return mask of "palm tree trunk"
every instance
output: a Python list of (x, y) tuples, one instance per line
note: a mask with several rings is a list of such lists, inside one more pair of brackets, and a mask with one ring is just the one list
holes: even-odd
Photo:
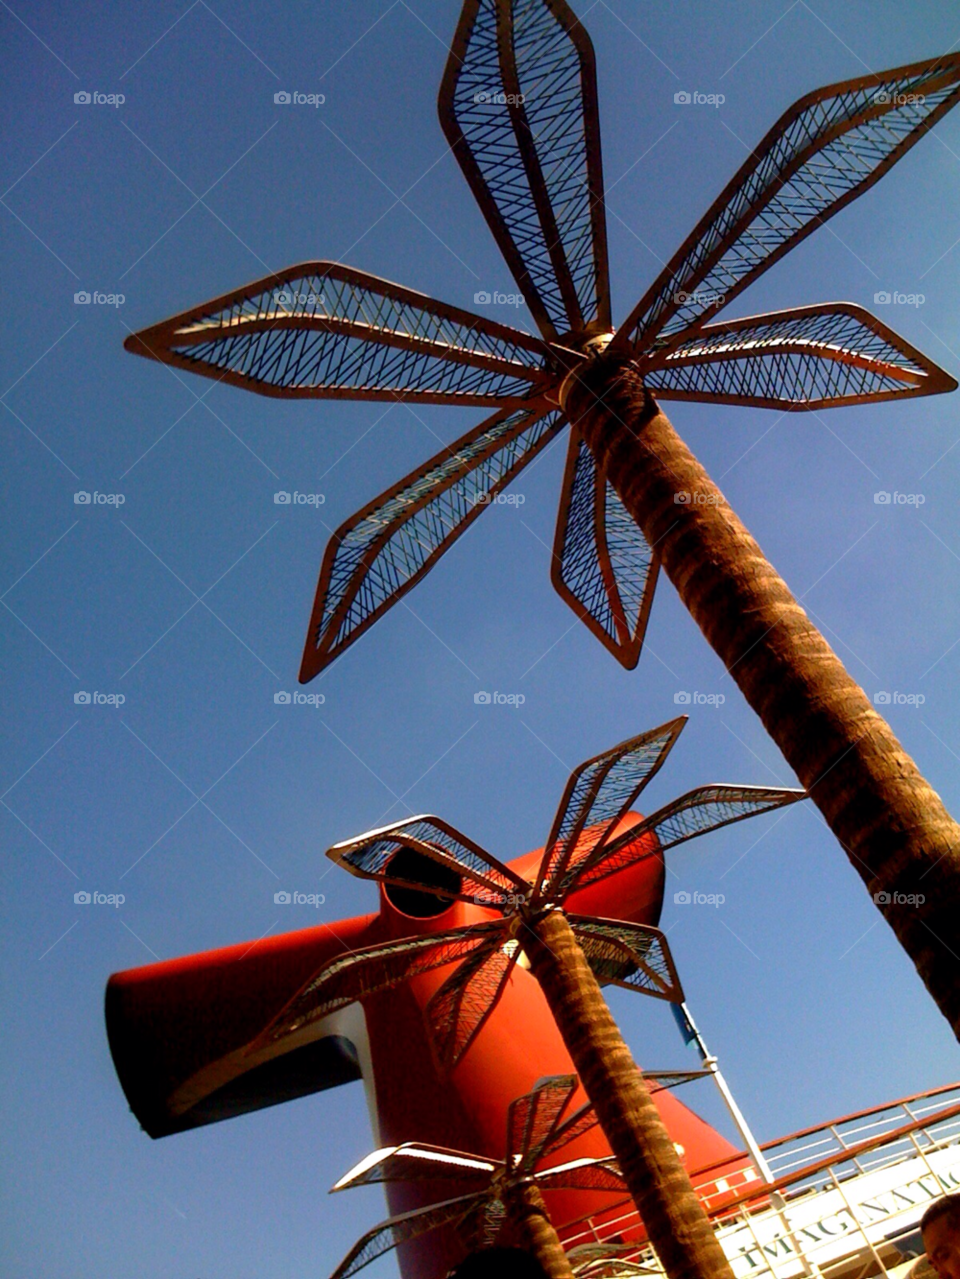
[(681, 599), (813, 799), (956, 1034), (960, 1037), (960, 828), (773, 568), (692, 453), (674, 431), (633, 366), (613, 356), (596, 359), (566, 384), (566, 410), (661, 561)]
[(548, 1279), (574, 1279), (574, 1275), (559, 1238), (551, 1222), (543, 1199), (536, 1185), (531, 1182), (524, 1182), (511, 1187), (505, 1197), (509, 1221), (518, 1246), (533, 1255), (539, 1263)]
[(595, 977), (562, 910), (552, 910), (531, 925), (532, 935), (522, 943), (533, 973), (538, 980), (655, 1249), (670, 1279), (734, 1279), (731, 1269), (643, 1079), (611, 1015)]

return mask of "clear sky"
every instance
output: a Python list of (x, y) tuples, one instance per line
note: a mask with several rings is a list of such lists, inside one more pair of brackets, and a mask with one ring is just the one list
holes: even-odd
[[(325, 1189), (371, 1146), (359, 1084), (155, 1144), (127, 1111), (106, 1047), (101, 998), (110, 971), (310, 924), (318, 912), (273, 905), (277, 888), (325, 893), (329, 920), (375, 908), (375, 889), (327, 867), (328, 844), (412, 811), (438, 812), (505, 858), (542, 843), (568, 771), (584, 758), (674, 715), (677, 691), (724, 694), (722, 706), (700, 705), (649, 798), (658, 805), (701, 781), (793, 784), (794, 778), (664, 580), (639, 670), (625, 674), (551, 590), (548, 571), (563, 448), (554, 448), (516, 484), (525, 503), (489, 511), (423, 584), (309, 689), (325, 695), (322, 709), (273, 704), (294, 682), (323, 546), (342, 519), (482, 416), (481, 411), (273, 401), (172, 373), (122, 352), (125, 333), (305, 258), (335, 258), (469, 308), (476, 290), (512, 292), (514, 286), (441, 135), (434, 102), (459, 6), (452, 0), (23, 4), (0, 4), (4, 52), (2, 442), (4, 556), (0, 621), (8, 733), (2, 753), (5, 1274), (15, 1278), (278, 1279), (325, 1273), (384, 1208), (376, 1190), (328, 1202)], [(809, 804), (723, 832), (673, 852), (664, 918), (693, 1010), (760, 1140), (958, 1077), (956, 1042), (815, 810)], [(888, 707), (894, 728), (953, 812), (960, 813), (960, 523), (960, 396), (804, 416), (676, 404), (670, 416), (865, 688), (925, 698)], [(755, 143), (795, 98), (823, 84), (939, 54), (960, 40), (960, 15), (951, 0), (736, 0), (660, 3), (578, 2), (597, 46), (615, 317), (621, 319)], [(954, 113), (877, 186), (762, 278), (729, 315), (844, 298), (871, 307), (877, 290), (924, 296), (922, 303), (879, 307), (885, 321), (957, 376), (960, 368), (960, 116)], [(615, 994), (612, 1003), (639, 1062), (650, 1068), (691, 1063), (664, 1006)], [(482, 688), (524, 694), (522, 708), (474, 705)], [(320, 108), (274, 106), (280, 89), (326, 95)], [(725, 895), (721, 908), (675, 906), (678, 889)], [(276, 507), (277, 489), (324, 494), (323, 506)], [(122, 907), (76, 907), (76, 890), (124, 894)], [(725, 96), (721, 107), (674, 105), (679, 89)], [(123, 695), (123, 705), (74, 705), (78, 690)], [(124, 295), (122, 304), (74, 305), (77, 290)], [(923, 504), (875, 505), (878, 490), (923, 495)], [(122, 105), (73, 103), (78, 90), (125, 96)], [(78, 490), (124, 496), (124, 504), (74, 504)], [(715, 1099), (688, 1091), (685, 1098), (718, 1120)], [(503, 306), (496, 317), (532, 329), (531, 316)]]

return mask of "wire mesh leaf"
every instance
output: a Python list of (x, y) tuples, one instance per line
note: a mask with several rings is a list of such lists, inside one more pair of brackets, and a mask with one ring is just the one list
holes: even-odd
[(600, 1192), (608, 1192), (622, 1195), (629, 1192), (614, 1160), (581, 1159), (536, 1174), (535, 1178), (538, 1188), (545, 1190), (569, 1189)]
[(574, 429), (571, 433), (550, 573), (554, 587), (597, 638), (628, 669), (634, 669), (639, 660), (660, 564), (635, 520), (629, 514), (612, 485), (601, 475), (592, 451)]
[(406, 1181), (454, 1180), (460, 1182), (478, 1180), (477, 1191), (487, 1188), (493, 1173), (502, 1166), (502, 1161), (494, 1161), (467, 1153), (429, 1145), (409, 1142), (375, 1151), (342, 1177), (332, 1188), (331, 1193), (364, 1185)]
[[(530, 884), (450, 824), (437, 817), (422, 815), (408, 818), (339, 843), (327, 850), (327, 857), (356, 876), (420, 892), (427, 892), (447, 901), (458, 900), (493, 908), (502, 908), (509, 894), (529, 894)], [(446, 873), (436, 873), (439, 865)]]
[(587, 1103), (579, 1108), (558, 1126), (542, 1148), (541, 1161), (558, 1152), (597, 1126), (599, 1121), (592, 1103)]
[(337, 398), (505, 406), (529, 397), (532, 387), (551, 379), (546, 369), (547, 350), (539, 339), (338, 263), (316, 262), (299, 265), (208, 302), (127, 338), (126, 349), (251, 391), (290, 398)]
[(692, 790), (641, 821), (625, 835), (617, 838), (595, 854), (589, 854), (572, 869), (565, 891), (584, 888), (635, 863), (640, 858), (651, 855), (641, 836), (650, 832), (657, 838), (659, 856), (668, 848), (707, 832), (807, 798), (805, 790), (713, 784)]
[(421, 974), (466, 958), (488, 941), (491, 930), (500, 928), (499, 923), (475, 925), (461, 929), (387, 942), (349, 953), (326, 964), (311, 978), (251, 1045), (251, 1052), (313, 1024), (337, 1009), (392, 988)]
[(683, 992), (670, 950), (663, 933), (655, 927), (584, 916), (570, 916), (569, 920), (591, 969), (601, 984), (613, 984), (674, 1003), (683, 1003)]
[(513, 1101), (508, 1109), (507, 1128), (507, 1161), (509, 1166), (524, 1174), (531, 1172), (555, 1136), (562, 1117), (579, 1087), (577, 1075), (549, 1076), (539, 1081), (529, 1093)]
[(439, 108), (443, 130), (500, 248), (542, 332), (548, 339), (597, 319), (600, 329), (609, 329), (609, 291), (602, 172), (594, 53), (587, 33), (563, 0), (466, 0), (441, 88)]
[(553, 892), (563, 883), (565, 868), (578, 849), (578, 843), (586, 831), (595, 849), (599, 850), (617, 823), (662, 765), (684, 727), (685, 717), (680, 717), (624, 742), (580, 765), (569, 778), (548, 838), (541, 864), (539, 881), (545, 894)]
[(381, 1256), (407, 1242), (442, 1226), (456, 1224), (477, 1206), (477, 1195), (471, 1194), (393, 1217), (375, 1227), (362, 1236), (333, 1273), (330, 1279), (347, 1279)]
[(711, 317), (807, 235), (878, 180), (960, 98), (960, 55), (955, 54), (828, 86), (799, 99), (771, 129), (674, 256), (616, 335), (639, 348), (662, 344)]
[(519, 955), (514, 951), (508, 954), (504, 948), (508, 928), (504, 923), (483, 949), (478, 949), (449, 977), (434, 995), (427, 1006), (426, 1013), (441, 1067), (444, 1072), (452, 1071), (469, 1049), (497, 1005), (516, 964)]
[(791, 410), (817, 409), (956, 390), (957, 381), (864, 309), (849, 303), (812, 306), (710, 325), (653, 360), (652, 368), (644, 371), (644, 382), (659, 397)]
[(493, 500), (567, 423), (564, 417), (540, 399), (519, 409), (499, 411), (373, 500), (338, 528), (325, 552), (300, 670), (301, 683), (312, 679), (413, 588)]
[(713, 1073), (709, 1069), (689, 1071), (673, 1071), (643, 1070), (644, 1081), (654, 1083), (665, 1090), (676, 1087), (708, 1077)]

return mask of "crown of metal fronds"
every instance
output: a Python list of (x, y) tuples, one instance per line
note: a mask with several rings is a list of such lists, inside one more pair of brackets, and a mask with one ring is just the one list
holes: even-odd
[[(130, 336), (126, 349), (263, 395), (485, 406), (493, 414), (340, 525), (325, 553), (301, 668), (301, 681), (313, 678), (416, 584), (465, 529), (568, 423), (558, 401), (563, 378), (608, 346), (633, 361), (655, 397), (800, 411), (955, 390), (957, 382), (866, 310), (849, 303), (823, 304), (711, 324), (716, 314), (818, 226), (870, 187), (955, 104), (960, 96), (960, 52), (829, 86), (801, 98), (773, 126), (615, 333), (611, 315), (595, 61), (589, 35), (564, 0), (465, 0), (442, 84), (438, 109), (443, 130), (540, 331), (533, 336), (343, 265), (312, 261), (275, 274)], [(575, 429), (571, 434), (552, 561), (553, 585), (596, 636), (629, 669), (638, 662), (658, 571), (657, 558)]]
[[(334, 845), (326, 855), (353, 875), (443, 903), (461, 901), (496, 912), (497, 919), (390, 941), (348, 953), (323, 965), (253, 1042), (249, 1052), (260, 1052), (353, 1002), (369, 998), (426, 972), (457, 965), (425, 1007), (426, 1020), (442, 1070), (452, 1070), (472, 1045), (498, 1003), (517, 966), (528, 966), (524, 948), (529, 923), (551, 909), (563, 909), (573, 894), (697, 836), (806, 798), (803, 790), (718, 784), (696, 788), (644, 818), (631, 813), (632, 806), (667, 758), (686, 721), (681, 717), (626, 741), (579, 766), (569, 777), (533, 881), (524, 878), (447, 822), (432, 816), (412, 817)], [(681, 984), (664, 934), (657, 927), (569, 912), (568, 919), (587, 961), (601, 985), (611, 984), (677, 1004), (684, 1000)]]
[(575, 1075), (543, 1078), (528, 1094), (512, 1102), (508, 1110), (505, 1158), (496, 1159), (439, 1147), (408, 1143), (375, 1151), (335, 1184), (334, 1192), (363, 1185), (407, 1181), (454, 1183), (460, 1192), (457, 1196), (387, 1219), (362, 1236), (333, 1273), (332, 1279), (348, 1279), (384, 1253), (442, 1226), (454, 1226), (471, 1248), (492, 1245), (508, 1217), (506, 1198), (512, 1185), (529, 1180), (541, 1190), (572, 1189), (626, 1195), (626, 1187), (612, 1158), (581, 1158), (545, 1166), (570, 1144), (598, 1123), (591, 1105), (567, 1113), (579, 1086)]

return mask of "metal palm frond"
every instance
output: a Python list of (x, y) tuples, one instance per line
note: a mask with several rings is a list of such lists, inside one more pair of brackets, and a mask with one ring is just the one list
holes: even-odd
[(585, 29), (563, 0), (468, 0), (464, 5), (440, 91), (439, 110), (441, 125), (492, 232), (544, 336), (551, 340), (568, 331), (605, 330), (611, 325), (600, 139), (594, 52)]
[(628, 669), (634, 669), (639, 659), (659, 571), (659, 560), (611, 484), (606, 479), (589, 448), (574, 428), (571, 433), (561, 495), (551, 567), (552, 585), (597, 638)]
[[(586, 960), (601, 986), (611, 984), (677, 1004), (684, 1000), (681, 984), (664, 934), (657, 927), (577, 914), (574, 893), (697, 835), (794, 803), (806, 795), (802, 790), (713, 784), (692, 790), (644, 819), (629, 816), (633, 803), (664, 762), (686, 722), (680, 717), (628, 740), (581, 764), (568, 779), (534, 880), (525, 879), (446, 821), (430, 816), (411, 817), (334, 845), (326, 855), (350, 873), (390, 887), (394, 897), (406, 893), (483, 907), (497, 916), (481, 923), (379, 944), (338, 957), (319, 969), (251, 1045), (251, 1052), (299, 1031), (351, 1002), (370, 998), (425, 973), (449, 969), (427, 1003), (425, 1016), (440, 1065), (447, 1071), (454, 1069), (481, 1031), (525, 958), (522, 949), (529, 930), (549, 910), (570, 908), (568, 919)], [(556, 1151), (559, 1131), (549, 1130), (544, 1150)], [(537, 1096), (536, 1114), (546, 1114), (547, 1095)]]
[[(816, 228), (875, 183), (960, 99), (960, 53), (824, 87), (798, 100), (769, 131), (615, 334), (612, 330), (595, 60), (589, 35), (564, 0), (465, 0), (442, 83), (439, 107), (442, 128), (541, 332), (536, 337), (343, 265), (317, 262), (291, 268), (128, 337), (127, 349), (244, 388), (275, 396), (364, 399), (487, 406), (494, 414), (367, 505), (336, 531), (324, 557), (300, 673), (302, 682), (315, 677), (420, 580), (483, 510), (568, 423), (559, 408), (560, 383), (607, 346), (635, 362), (654, 397), (804, 411), (955, 390), (956, 381), (861, 307), (837, 302), (709, 324), (726, 305)], [(657, 577), (658, 560), (583, 441), (573, 435), (564, 478), (551, 572), (555, 589), (622, 665), (631, 670), (639, 659)]]
[[(548, 1077), (542, 1080), (528, 1093), (512, 1102), (508, 1108), (506, 1153), (508, 1162), (519, 1171), (531, 1172), (539, 1160), (560, 1126), (561, 1120), (578, 1090), (578, 1081), (575, 1075)], [(584, 1108), (592, 1113), (592, 1106)]]
[(881, 178), (960, 98), (960, 55), (955, 54), (827, 86), (802, 97), (774, 125), (701, 220), (618, 331), (616, 340), (646, 350), (657, 340), (675, 342), (681, 334), (702, 324), (819, 226)]
[(716, 784), (693, 790), (673, 801), (616, 838), (602, 839), (578, 858), (565, 873), (561, 882), (566, 893), (585, 888), (635, 863), (639, 858), (662, 852), (669, 848), (710, 831), (804, 799), (807, 794), (804, 790)]
[(484, 949), (500, 926), (497, 922), (383, 943), (351, 952), (324, 965), (315, 974), (251, 1044), (248, 1051), (253, 1052), (307, 1027), (340, 1008), (393, 988), (420, 975), (468, 958), (479, 949)]
[(450, 445), (355, 514), (336, 530), (325, 553), (303, 656), (300, 679), (306, 683), (370, 627), (386, 611), (416, 585), (439, 558), (497, 496), (567, 424), (561, 412), (544, 400), (536, 400), (514, 410), (503, 409)]
[(681, 716), (656, 728), (627, 740), (578, 766), (568, 779), (545, 847), (537, 882), (538, 889), (558, 884), (586, 829), (592, 829), (591, 845), (602, 845), (616, 824), (629, 810), (636, 799), (665, 761), (686, 724), (686, 717)]
[(331, 1279), (348, 1279), (384, 1254), (439, 1227), (459, 1224), (474, 1211), (477, 1205), (477, 1195), (471, 1194), (430, 1206), (426, 1209), (400, 1214), (381, 1223), (362, 1236), (332, 1274)]
[(956, 388), (953, 379), (862, 307), (839, 304), (811, 306), (705, 326), (663, 354), (652, 354), (644, 368), (644, 381), (658, 397), (790, 410), (822, 409), (856, 403), (891, 400), (919, 393), (942, 393)]
[(469, 1184), (471, 1192), (388, 1219), (363, 1236), (333, 1274), (332, 1279), (346, 1279), (390, 1249), (444, 1225), (455, 1225), (465, 1234), (489, 1244), (509, 1216), (505, 1204), (512, 1187), (528, 1181), (543, 1189), (579, 1189), (624, 1194), (625, 1185), (613, 1160), (586, 1158), (547, 1167), (544, 1163), (596, 1123), (589, 1105), (564, 1118), (579, 1086), (576, 1075), (543, 1078), (527, 1095), (512, 1102), (508, 1110), (505, 1158), (492, 1158), (413, 1142), (373, 1152), (334, 1185), (334, 1192), (362, 1185), (403, 1181), (453, 1182), (460, 1189)]
[(546, 383), (548, 348), (535, 338), (349, 267), (330, 262), (313, 262), (291, 267), (129, 337), (124, 344), (128, 350), (259, 393), (290, 398), (337, 398), (446, 404), (502, 406), (526, 400), (535, 386)]

